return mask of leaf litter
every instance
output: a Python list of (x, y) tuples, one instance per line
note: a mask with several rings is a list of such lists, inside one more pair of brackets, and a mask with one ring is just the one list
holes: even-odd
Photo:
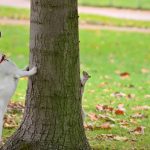
[(20, 122), (20, 118), (22, 117), (22, 114), (24, 110), (24, 105), (22, 103), (18, 102), (13, 102), (9, 103), (7, 111), (7, 113), (4, 117), (4, 128), (13, 129), (11, 128), (16, 128), (18, 127)]
[[(97, 104), (96, 107), (96, 113), (94, 113), (91, 115), (89, 115), (90, 119), (93, 122), (91, 123), (86, 124), (85, 129), (90, 130), (110, 130), (118, 125), (119, 125), (120, 128), (123, 128), (127, 130), (127, 134), (128, 133), (136, 135), (144, 135), (145, 131), (145, 127), (144, 126), (140, 126), (139, 123), (138, 119), (143, 119), (148, 118), (148, 116), (140, 112), (137, 112), (130, 116), (129, 116), (125, 119), (120, 119), (114, 118), (118, 116), (118, 115), (122, 115), (125, 116), (127, 111), (123, 103), (119, 103), (117, 107), (115, 107), (103, 104)], [(126, 136), (122, 136), (110, 134), (100, 134), (102, 135), (98, 135), (94, 138), (101, 140), (107, 140), (126, 141), (131, 141), (135, 142), (136, 141), (135, 139), (127, 138)], [(110, 95), (116, 98), (126, 98), (126, 100), (135, 98), (135, 94), (126, 94), (122, 92), (116, 92)], [(150, 108), (150, 106), (145, 105), (143, 106), (137, 106), (132, 108), (132, 110), (140, 111), (141, 110), (149, 110)], [(104, 83), (100, 85), (102, 86), (101, 87), (108, 85)], [(134, 87), (133, 84), (132, 87)], [(127, 119), (128, 117), (128, 120), (125, 120)]]
[(109, 140), (122, 141), (128, 141), (129, 139), (127, 137), (123, 136), (121, 136), (113, 134), (100, 134), (102, 135), (97, 135), (95, 138), (98, 140)]

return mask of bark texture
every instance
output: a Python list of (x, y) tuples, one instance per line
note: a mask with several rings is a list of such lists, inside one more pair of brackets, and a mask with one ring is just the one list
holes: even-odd
[(24, 116), (21, 125), (14, 135), (13, 135), (0, 150), (91, 150), (85, 135), (81, 113), (80, 84), (79, 52), (78, 20), (77, 0), (31, 0), (30, 44), (30, 67), (36, 65), (38, 68), (38, 73), (29, 79), (28, 88), (26, 98), (26, 106)]

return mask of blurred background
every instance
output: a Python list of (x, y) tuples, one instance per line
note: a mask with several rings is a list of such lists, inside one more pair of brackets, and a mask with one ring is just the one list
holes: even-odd
[[(85, 130), (92, 148), (96, 150), (104, 149), (111, 150), (150, 150), (150, 145), (149, 141), (150, 137), (150, 118), (149, 120), (150, 112), (150, 0), (79, 0), (79, 15), (80, 51), (81, 73), (84, 70), (88, 72), (91, 76), (85, 88), (85, 91), (83, 99), (83, 106), (86, 112)], [(9, 57), (21, 68), (25, 67), (28, 63), (29, 53), (29, 31), (30, 9), (30, 0), (0, 0), (0, 29), (2, 36), (0, 39), (0, 53), (4, 53)], [(19, 125), (21, 119), (24, 106), (25, 94), (27, 83), (27, 79), (23, 77), (20, 81), (16, 92), (12, 99), (8, 112), (5, 118), (4, 131), (4, 141), (12, 134)]]

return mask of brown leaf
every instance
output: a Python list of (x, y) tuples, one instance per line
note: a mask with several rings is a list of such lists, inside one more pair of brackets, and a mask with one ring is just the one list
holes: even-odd
[(124, 73), (120, 73), (120, 77), (123, 78), (129, 78), (130, 76), (131, 75), (127, 72), (122, 72)]
[(143, 68), (142, 67), (141, 72), (144, 74), (149, 73), (150, 71), (149, 69)]
[(126, 137), (119, 136), (115, 136), (114, 139), (114, 140), (119, 141), (127, 141), (130, 140)]
[(135, 98), (135, 94), (128, 94), (127, 97), (128, 99), (132, 99)]
[(144, 131), (145, 127), (141, 126), (139, 127), (138, 127), (135, 129), (129, 132), (137, 135), (145, 134), (144, 133)]
[(99, 84), (98, 87), (100, 88), (105, 87), (108, 83), (107, 82), (103, 82)]
[(125, 126), (129, 126), (129, 123), (125, 120), (120, 120), (119, 123), (120, 125)]
[(6, 114), (4, 117), (4, 128), (14, 128), (18, 127), (18, 125), (15, 121), (15, 119), (16, 115), (14, 115)]
[(108, 123), (110, 122), (106, 122), (106, 123), (101, 124), (103, 125), (96, 125), (95, 123), (85, 124), (84, 127), (85, 129), (90, 130), (95, 130), (106, 129), (106, 130), (110, 129), (115, 125)]
[(102, 111), (103, 111), (103, 105), (99, 104), (97, 104), (96, 107), (97, 110)]
[(110, 140), (114, 139), (115, 135), (111, 134), (100, 134), (102, 135), (98, 135), (97, 134), (96, 139), (101, 140)]
[(119, 75), (121, 74), (121, 71), (119, 70), (115, 70), (115, 73)]
[(117, 121), (115, 119), (107, 115), (104, 115), (100, 114), (98, 115), (100, 119), (105, 119), (103, 120), (111, 122), (115, 123)]
[(148, 94), (144, 96), (144, 98), (148, 98), (149, 99), (150, 98), (150, 94)]
[(114, 108), (107, 105), (104, 105), (103, 108), (105, 111), (109, 111), (112, 112)]
[(111, 128), (115, 125), (110, 124), (110, 122), (106, 122), (101, 125), (100, 126), (101, 129), (113, 129)]
[(120, 104), (119, 103), (118, 108), (119, 109), (115, 110), (115, 114), (118, 115), (124, 115), (125, 113), (125, 111), (124, 104)]
[(118, 98), (126, 97), (126, 94), (121, 92), (114, 92), (116, 93), (112, 93), (111, 96)]
[(148, 117), (146, 116), (145, 115), (140, 113), (137, 113), (131, 116), (132, 118), (141, 119)]
[(88, 92), (92, 94), (96, 92), (95, 91), (94, 89), (92, 90), (88, 90)]
[(124, 115), (125, 112), (123, 110), (117, 109), (116, 111), (115, 109), (115, 114), (118, 115)]
[(94, 126), (91, 124), (85, 124), (84, 127), (85, 129), (92, 130), (94, 129)]
[(105, 105), (97, 104), (96, 107), (97, 110), (101, 111), (105, 111), (112, 112), (114, 108), (107, 105)]
[(124, 137), (112, 134), (102, 134), (97, 136), (96, 135), (96, 139), (101, 140), (112, 140), (123, 141), (127, 141), (130, 140), (126, 137)]
[(8, 112), (12, 113), (12, 112), (16, 111), (15, 112), (17, 111), (22, 112), (24, 111), (24, 105), (22, 103), (18, 102), (12, 102), (8, 104)]
[(134, 118), (132, 118), (128, 121), (131, 121), (129, 122), (135, 125), (137, 125), (138, 124), (136, 119)]
[(97, 121), (99, 119), (97, 115), (94, 113), (88, 114), (89, 118), (90, 116), (91, 121)]
[(150, 106), (144, 105), (146, 106), (137, 106), (131, 109), (134, 110), (138, 111), (141, 110), (150, 110)]

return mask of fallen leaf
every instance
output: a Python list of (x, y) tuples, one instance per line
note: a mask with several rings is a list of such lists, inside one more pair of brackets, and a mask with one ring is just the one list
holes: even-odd
[(129, 126), (129, 123), (125, 120), (120, 120), (119, 123), (120, 125), (125, 126)]
[(15, 121), (15, 119), (16, 115), (11, 115), (13, 114), (9, 115), (11, 114), (6, 114), (4, 117), (4, 128), (14, 128), (18, 127), (18, 125)]
[(114, 108), (107, 105), (105, 105), (97, 104), (96, 107), (97, 110), (100, 111), (112, 112), (114, 109)]
[(95, 93), (95, 90), (89, 90), (88, 92), (92, 94)]
[(148, 117), (146, 116), (145, 115), (140, 113), (137, 113), (131, 116), (133, 118), (142, 119)]
[(143, 68), (142, 67), (141, 72), (144, 74), (149, 73), (150, 71), (149, 69)]
[(137, 135), (139, 135), (143, 134), (144, 136), (144, 131), (145, 127), (141, 126), (139, 127), (138, 127), (135, 129), (129, 132)]
[(24, 110), (24, 105), (22, 103), (18, 102), (12, 102), (8, 104), (8, 109), (7, 109), (9, 113), (12, 113), (18, 111), (19, 112), (23, 112)]
[(117, 121), (115, 119), (107, 115), (105, 115), (99, 114), (99, 116), (98, 114), (99, 118), (104, 120), (107, 121), (115, 123)]
[(107, 123), (104, 123), (100, 125), (98, 125), (94, 123), (89, 123), (84, 125), (84, 128), (88, 130), (94, 130), (107, 129), (107, 130), (112, 128), (113, 126), (114, 128), (114, 125), (109, 123), (110, 122), (105, 122)]
[(137, 125), (138, 124), (136, 119), (134, 118), (132, 118), (129, 120), (131, 124)]
[(111, 96), (114, 97), (119, 98), (126, 97), (126, 94), (121, 92), (114, 92), (116, 93), (112, 93)]
[(118, 115), (124, 115), (126, 110), (124, 107), (124, 104), (119, 104), (118, 107), (119, 108), (115, 110), (115, 114)]
[(124, 73), (120, 73), (120, 77), (123, 78), (129, 78), (130, 76), (131, 75), (127, 72), (122, 72)]
[(116, 135), (110, 134), (100, 134), (102, 135), (98, 135), (97, 134), (96, 139), (101, 140), (113, 140), (115, 136)]
[(128, 99), (132, 99), (135, 98), (135, 94), (128, 94), (127, 97)]
[(114, 139), (114, 140), (121, 141), (127, 141), (130, 140), (126, 137), (119, 136), (115, 136)]
[(150, 98), (150, 94), (148, 94), (143, 97), (145, 98)]
[(121, 75), (121, 71), (119, 70), (115, 70), (115, 73), (119, 75), (120, 73)]
[(104, 87), (108, 84), (107, 82), (103, 82), (99, 84), (98, 87), (101, 87), (99, 88)]
[(111, 77), (107, 75), (106, 76), (105, 74), (104, 79), (111, 79)]
[(103, 108), (105, 111), (109, 111), (112, 112), (114, 108), (107, 105), (104, 105)]
[(107, 89), (103, 89), (103, 92), (107, 93), (110, 92), (110, 89), (106, 88)]
[(117, 109), (116, 111), (115, 109), (115, 114), (118, 115), (124, 115), (125, 112), (123, 110)]
[(137, 106), (131, 109), (134, 110), (138, 111), (141, 110), (150, 110), (150, 106), (144, 105), (146, 106)]
[(97, 121), (99, 119), (97, 115), (94, 113), (88, 114), (89, 118), (90, 116), (91, 121)]
[(103, 105), (99, 104), (97, 104), (96, 107), (97, 110), (102, 111), (103, 111)]
[(84, 127), (85, 129), (92, 130), (94, 129), (93, 124), (85, 124)]
[(110, 122), (106, 122), (101, 125), (100, 126), (101, 129), (113, 129), (111, 128), (115, 125), (110, 124)]
[(123, 141), (127, 141), (130, 140), (126, 137), (124, 137), (112, 134), (102, 134), (97, 136), (96, 135), (96, 139), (101, 140), (112, 140)]

